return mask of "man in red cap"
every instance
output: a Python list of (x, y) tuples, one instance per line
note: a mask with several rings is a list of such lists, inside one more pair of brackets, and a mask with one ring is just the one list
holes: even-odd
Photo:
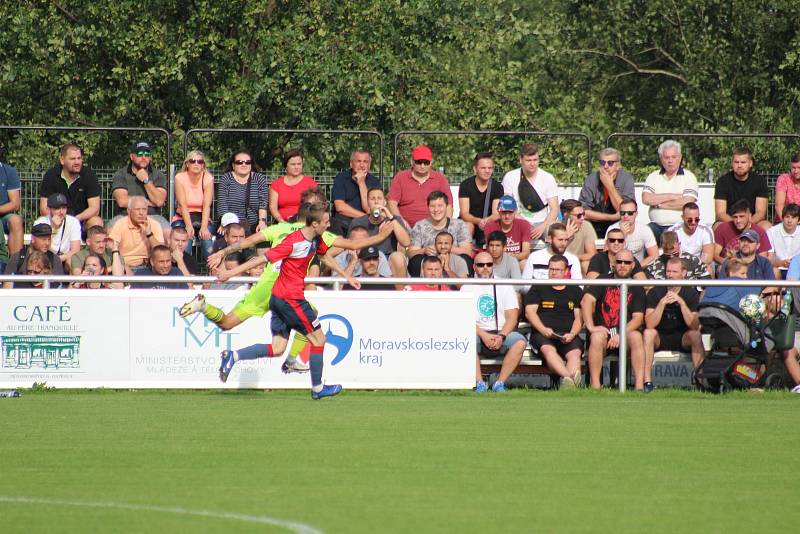
[(412, 227), (420, 220), (429, 216), (427, 200), (429, 194), (434, 191), (441, 191), (449, 198), (447, 216), (452, 217), (453, 198), (448, 179), (442, 174), (431, 169), (433, 159), (432, 150), (427, 146), (422, 145), (414, 148), (411, 153), (411, 169), (399, 171), (394, 177), (391, 183), (388, 195), (388, 208), (394, 215), (399, 215)]

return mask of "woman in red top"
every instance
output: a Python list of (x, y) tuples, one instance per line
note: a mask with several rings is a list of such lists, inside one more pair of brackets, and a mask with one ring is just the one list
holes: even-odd
[(318, 185), (310, 176), (303, 175), (303, 159), (302, 152), (298, 149), (292, 149), (285, 154), (283, 162), (286, 174), (277, 178), (270, 186), (269, 203), (269, 210), (275, 222), (285, 222), (299, 211), (301, 193)]
[(203, 153), (199, 151), (191, 151), (187, 155), (179, 172), (175, 176), (174, 181), (176, 204), (176, 213), (172, 219), (173, 225), (183, 226), (187, 229), (188, 239), (187, 250), (192, 248), (194, 236), (199, 237), (202, 242), (204, 254), (210, 255), (212, 251), (214, 227), (211, 221), (211, 208), (214, 196), (214, 176), (207, 170)]

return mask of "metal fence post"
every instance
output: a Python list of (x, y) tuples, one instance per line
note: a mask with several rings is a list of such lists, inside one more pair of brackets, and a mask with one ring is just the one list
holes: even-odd
[(619, 348), (618, 369), (619, 374), (618, 378), (619, 384), (618, 383), (619, 391), (624, 393), (626, 391), (627, 381), (627, 325), (628, 321), (627, 317), (628, 307), (627, 299), (628, 295), (628, 288), (627, 279), (622, 279), (620, 287), (620, 307), (619, 311), (620, 315), (619, 325), (618, 329), (620, 338)]

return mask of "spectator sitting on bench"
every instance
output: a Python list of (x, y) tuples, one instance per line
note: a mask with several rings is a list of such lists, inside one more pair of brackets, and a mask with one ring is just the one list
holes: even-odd
[(620, 204), (625, 197), (633, 198), (635, 194), (634, 179), (633, 175), (621, 167), (621, 155), (618, 150), (609, 147), (601, 150), (598, 154), (599, 168), (587, 176), (578, 198), (586, 210), (586, 218), (593, 226), (598, 236), (605, 235), (609, 226), (620, 219)]
[(494, 169), (493, 156), (488, 152), (480, 152), (475, 157), (473, 163), (474, 175), (461, 182), (459, 186), (458, 197), (460, 209), (460, 218), (467, 223), (469, 233), (473, 236), (473, 242), (480, 248), (484, 247), (486, 235), (484, 231), (487, 224), (498, 219), (499, 215), (497, 211), (499, 200), (504, 195), (503, 186), (492, 178)]
[[(340, 267), (349, 275), (355, 277), (363, 276), (363, 272), (362, 265), (359, 261), (359, 249), (351, 249), (349, 250), (342, 250), (339, 254), (335, 256), (335, 260)], [(392, 272), (388, 261), (384, 254), (378, 250), (378, 270), (381, 277), (393, 277)], [(368, 230), (363, 226), (352, 226), (349, 231), (348, 238), (352, 240), (361, 240), (370, 237)], [(387, 285), (384, 289), (391, 289)]]
[(521, 273), (519, 264), (516, 258), (505, 252), (507, 237), (502, 231), (496, 230), (487, 235), (487, 251), (494, 261), (493, 273), (496, 278), (517, 279), (521, 278)]
[(565, 199), (560, 205), (563, 221), (567, 231), (568, 243), (566, 251), (576, 256), (580, 261), (581, 272), (585, 275), (588, 269), (588, 264), (591, 259), (597, 252), (596, 243), (597, 239), (597, 235), (592, 225), (585, 222), (585, 218), (586, 212), (583, 206), (579, 201), (572, 199)]
[[(142, 269), (137, 270), (134, 274), (136, 276), (151, 276), (172, 277), (179, 277), (183, 275), (179, 269), (173, 266), (172, 261), (173, 257), (169, 248), (162, 244), (156, 244), (150, 251), (149, 265)], [(172, 283), (156, 281), (150, 282), (138, 282), (131, 284), (131, 288), (146, 289), (185, 289), (189, 287), (187, 283)]]
[[(360, 278), (384, 278), (379, 269), (379, 264), (381, 252), (374, 246), (361, 248), (358, 254), (358, 259), (361, 270)], [(394, 286), (371, 283), (367, 281), (362, 281), (360, 291), (369, 290), (392, 290)], [(346, 284), (343, 289), (348, 290), (354, 290), (357, 289), (348, 284)]]
[(606, 237), (611, 229), (620, 228), (623, 232), (625, 236), (625, 248), (631, 251), (636, 259), (640, 262), (642, 267), (646, 267), (650, 263), (656, 259), (658, 255), (658, 246), (653, 233), (650, 227), (637, 221), (638, 207), (636, 200), (632, 198), (623, 198), (620, 207), (620, 221), (611, 225), (606, 233)]
[(767, 257), (771, 248), (771, 244), (765, 230), (761, 227), (752, 223), (751, 211), (747, 200), (741, 199), (730, 208), (731, 220), (717, 225), (714, 230), (715, 243), (714, 248), (714, 260), (721, 265), (727, 258), (732, 256), (739, 250), (739, 240), (744, 231), (751, 230), (757, 234), (759, 246), (757, 252), (761, 255)]
[(673, 258), (682, 259), (686, 273), (685, 278), (694, 280), (701, 279), (709, 279), (711, 276), (706, 265), (702, 264), (697, 257), (682, 252), (679, 240), (677, 234), (670, 230), (662, 233), (662, 249), (663, 253), (652, 263), (645, 270), (648, 278), (653, 279), (662, 280), (667, 279), (666, 274), (666, 269), (668, 261)]
[[(11, 255), (4, 271), (4, 275), (23, 275), (27, 274), (28, 266), (28, 262), (32, 253), (36, 251), (46, 254), (51, 269), (50, 273), (56, 275), (60, 275), (64, 274), (62, 263), (58, 259), (56, 255), (50, 250), (50, 245), (52, 233), (52, 227), (48, 224), (44, 223), (34, 224), (31, 233), (31, 238), (30, 245), (17, 253)], [(33, 287), (31, 283), (25, 282), (4, 282), (3, 287), (7, 289), (14, 287)], [(58, 284), (51, 284), (51, 287), (58, 287)]]
[(49, 197), (57, 192), (63, 194), (68, 200), (67, 213), (75, 217), (80, 221), (83, 228), (104, 224), (100, 214), (100, 206), (101, 188), (94, 171), (89, 167), (83, 165), (83, 154), (81, 148), (74, 144), (66, 144), (61, 147), (59, 164), (46, 171), (41, 182), (39, 208), (41, 216), (48, 215), (46, 204)]
[[(437, 256), (427, 255), (423, 257), (421, 269), (422, 278), (444, 278), (442, 264)], [(407, 285), (402, 289), (405, 291), (451, 291), (450, 286), (445, 284), (421, 284), (411, 284)]]
[(411, 235), (411, 245), (408, 250), (409, 259), (408, 268), (409, 275), (413, 277), (420, 277), (420, 264), (425, 255), (437, 255), (435, 244), (436, 236), (444, 229), (454, 237), (454, 242), (451, 252), (457, 254), (470, 255), (473, 250), (471, 238), (467, 230), (466, 223), (460, 219), (455, 219), (447, 216), (448, 204), (448, 196), (440, 191), (432, 191), (428, 197), (428, 203), (429, 217), (421, 220), (414, 225)]
[[(614, 272), (615, 260), (618, 253), (625, 249), (625, 236), (620, 228), (608, 230), (605, 241), (605, 250), (597, 253), (590, 261), (587, 273), (585, 278), (589, 279), (602, 278), (614, 278)], [(645, 280), (647, 276), (638, 261), (634, 257), (633, 278)]]
[[(524, 299), (525, 315), (533, 329), (531, 336), (531, 345), (540, 352), (549, 369), (561, 376), (561, 388), (572, 388), (581, 385), (581, 356), (583, 352), (583, 342), (577, 337), (582, 328), (580, 308), (582, 295), (579, 287), (562, 285), (533, 285)], [(548, 266), (550, 280), (567, 279), (568, 261), (563, 255), (554, 255), (549, 259)]]
[(51, 239), (50, 249), (67, 268), (71, 259), (81, 248), (81, 225), (77, 218), (67, 214), (67, 199), (62, 193), (53, 193), (47, 200), (46, 205), (47, 215), (34, 221), (34, 225), (41, 223), (48, 224), (52, 227), (53, 233)]
[[(694, 287), (684, 286), (670, 287), (658, 286), (653, 288), (647, 293), (645, 317), (646, 328), (643, 335), (645, 354), (643, 374), (644, 378), (644, 390), (647, 394), (654, 389), (652, 381), (652, 367), (656, 350), (667, 350), (682, 351), (690, 348), (693, 366), (696, 370), (705, 356), (701, 338), (697, 309), (699, 304), (699, 292)], [(685, 260), (678, 257), (670, 257), (666, 263), (666, 280), (678, 280), (690, 278), (687, 272)], [(662, 234), (665, 241), (668, 233)]]
[(786, 205), (782, 211), (780, 224), (776, 224), (766, 232), (772, 246), (770, 253), (769, 258), (774, 267), (781, 271), (786, 271), (794, 257), (800, 254), (800, 233), (797, 229), (800, 218), (800, 205), (791, 203)]
[(109, 237), (118, 244), (120, 252), (127, 267), (132, 269), (147, 268), (150, 264), (152, 250), (155, 246), (164, 244), (163, 230), (158, 222), (147, 215), (147, 202), (145, 198), (140, 196), (130, 196), (128, 204), (128, 215), (124, 218), (119, 220), (109, 231)]
[(713, 272), (711, 266), (714, 254), (714, 233), (710, 226), (700, 223), (700, 209), (698, 204), (694, 202), (689, 202), (684, 205), (682, 211), (682, 222), (672, 226), (668, 229), (676, 233), (681, 246), (681, 250), (696, 257), (703, 263), (709, 266), (709, 272)]
[[(549, 278), (548, 264), (550, 257), (557, 254), (565, 256), (569, 264), (569, 269), (567, 277), (573, 279), (582, 279), (580, 261), (576, 256), (566, 251), (568, 240), (566, 227), (561, 223), (552, 223), (548, 229), (546, 239), (547, 247), (536, 251), (531, 254), (525, 264), (522, 274), (522, 278), (529, 279), (545, 280)], [(524, 291), (528, 291), (529, 287), (525, 287)]]
[(73, 255), (70, 261), (70, 272), (74, 275), (80, 275), (83, 271), (86, 257), (91, 254), (95, 254), (101, 256), (107, 266), (112, 265), (113, 261), (111, 250), (108, 248), (112, 242), (108, 237), (108, 232), (103, 226), (93, 226), (87, 229), (86, 236), (86, 245)]
[(769, 200), (769, 190), (765, 177), (752, 171), (754, 162), (751, 150), (745, 146), (735, 148), (732, 153), (731, 170), (718, 179), (714, 191), (715, 219), (714, 229), (724, 223), (731, 222), (734, 214), (733, 207), (738, 201), (745, 201), (752, 216), (752, 223), (766, 230), (772, 226), (770, 222), (766, 220)]
[(525, 219), (517, 217), (517, 204), (512, 196), (508, 195), (501, 197), (498, 206), (499, 220), (487, 223), (484, 230), (487, 235), (500, 230), (506, 237), (505, 252), (514, 257), (518, 261), (520, 269), (523, 267), (531, 252), (531, 242), (529, 238), (531, 231), (531, 225)]
[[(589, 336), (588, 364), (591, 388), (598, 390), (601, 386), (600, 380), (603, 361), (607, 350), (617, 350), (620, 345), (620, 334), (618, 330), (620, 323), (621, 288), (617, 286), (591, 286), (586, 289), (581, 302), (581, 311)], [(626, 335), (631, 362), (635, 377), (635, 388), (641, 391), (644, 387), (643, 373), (644, 351), (641, 330), (645, 308), (645, 293), (643, 287), (630, 287), (628, 291), (627, 305), (628, 319)], [(630, 250), (622, 250), (616, 255), (614, 279), (630, 279), (634, 263), (634, 258)]]
[[(504, 357), (499, 375), (491, 389), (496, 392), (506, 391), (505, 383), (519, 364), (527, 344), (524, 336), (515, 330), (518, 323), (519, 313), (519, 303), (515, 292), (510, 285), (464, 285), (460, 291), (476, 294), (477, 308), (476, 330), (477, 334), (476, 345), (477, 349), (476, 362), (476, 393), (484, 393), (487, 389), (487, 385), (482, 378), (480, 363), (481, 354)], [(475, 278), (492, 279), (494, 262), (488, 253), (481, 252), (475, 256)]]

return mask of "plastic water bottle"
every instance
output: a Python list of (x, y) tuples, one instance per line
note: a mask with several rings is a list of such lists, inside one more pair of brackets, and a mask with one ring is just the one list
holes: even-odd
[(786, 288), (784, 297), (783, 304), (781, 308), (781, 312), (784, 316), (788, 317), (791, 313), (792, 307), (792, 294), (790, 290)]
[(12, 390), (9, 390), (5, 391), (0, 391), (0, 398), (12, 398), (19, 397), (22, 395), (18, 392), (20, 391)]

